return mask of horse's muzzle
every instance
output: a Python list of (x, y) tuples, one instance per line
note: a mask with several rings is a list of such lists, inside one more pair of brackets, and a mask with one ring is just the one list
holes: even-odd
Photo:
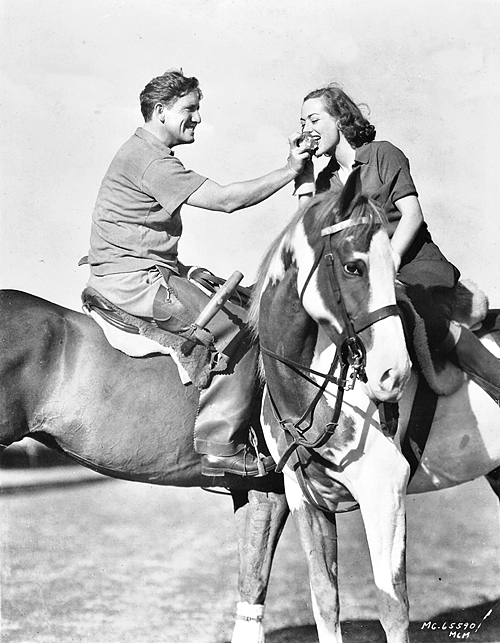
[(367, 382), (363, 385), (366, 393), (371, 400), (375, 402), (396, 402), (401, 399), (404, 389), (410, 377), (411, 371), (411, 363), (409, 359), (400, 367), (391, 368), (386, 371), (379, 377), (374, 379), (369, 376)]

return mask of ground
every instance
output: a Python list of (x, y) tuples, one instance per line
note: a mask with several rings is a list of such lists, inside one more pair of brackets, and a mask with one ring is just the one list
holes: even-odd
[[(2, 552), (2, 643), (225, 643), (230, 640), (236, 600), (236, 546), (230, 499), (199, 490), (184, 490), (108, 480), (101, 483), (0, 496)], [(413, 643), (436, 643), (450, 640), (450, 623), (476, 623), (467, 640), (494, 643), (500, 642), (500, 531), (498, 502), (484, 481), (476, 481), (458, 489), (409, 498), (408, 570)], [(266, 624), (267, 643), (316, 643), (305, 565), (292, 521), (287, 526), (277, 554), (267, 603)], [(384, 640), (378, 624), (375, 593), (359, 513), (339, 516), (340, 576), (345, 643), (376, 643)]]

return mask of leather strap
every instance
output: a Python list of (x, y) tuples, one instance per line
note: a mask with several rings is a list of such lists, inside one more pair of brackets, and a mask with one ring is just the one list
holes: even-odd
[(418, 467), (426, 444), (437, 406), (438, 395), (431, 389), (422, 375), (419, 375), (419, 379), (405, 436), (402, 447), (402, 452), (410, 465), (410, 482)]

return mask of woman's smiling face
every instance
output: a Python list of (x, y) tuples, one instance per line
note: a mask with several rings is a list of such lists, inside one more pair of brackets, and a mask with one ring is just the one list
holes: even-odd
[(314, 136), (318, 143), (318, 147), (314, 155), (318, 157), (324, 154), (332, 156), (340, 140), (340, 132), (337, 126), (337, 119), (326, 111), (322, 98), (311, 98), (303, 103), (301, 114), (301, 124), (303, 132), (309, 133)]

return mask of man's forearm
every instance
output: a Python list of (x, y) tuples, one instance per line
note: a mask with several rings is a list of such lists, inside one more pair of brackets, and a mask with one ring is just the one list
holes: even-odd
[(225, 212), (231, 212), (258, 204), (269, 197), (289, 183), (296, 177), (297, 173), (287, 165), (268, 174), (258, 178), (247, 181), (234, 183), (228, 185), (224, 187)]

